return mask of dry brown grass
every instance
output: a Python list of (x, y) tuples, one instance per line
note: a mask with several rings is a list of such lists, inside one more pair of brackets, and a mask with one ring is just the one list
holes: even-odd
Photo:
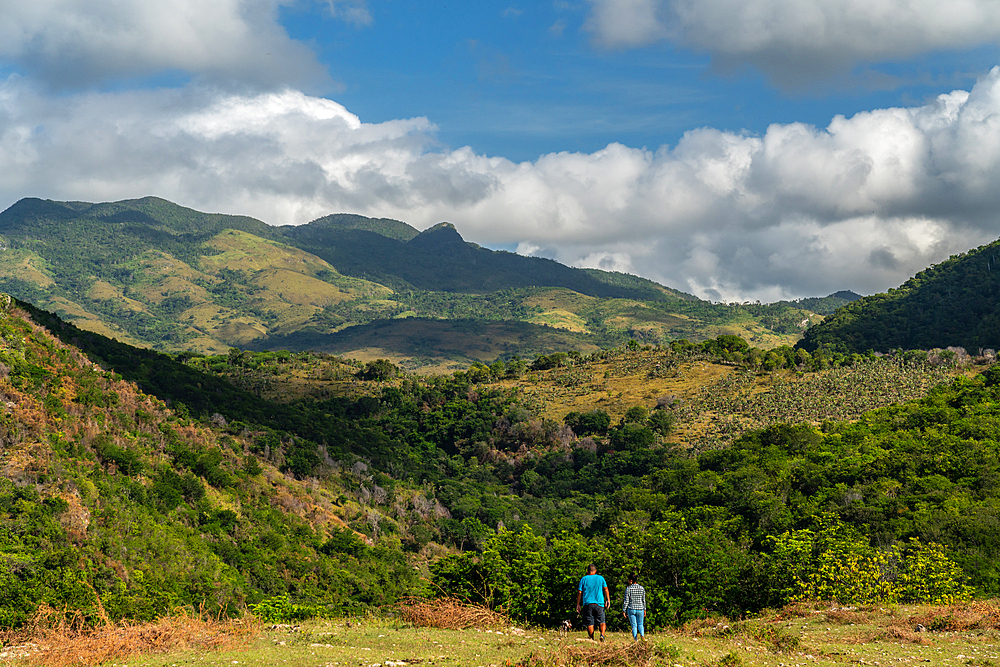
[(1000, 629), (1000, 600), (991, 599), (931, 608), (928, 612), (910, 617), (905, 622), (910, 625), (920, 624), (931, 630), (938, 631), (961, 632), (976, 630)]
[(798, 602), (766, 615), (770, 623), (795, 619), (814, 619), (818, 616), (825, 625), (858, 626), (847, 629), (849, 633), (843, 636), (843, 641), (850, 644), (861, 645), (875, 642), (904, 643), (925, 646), (930, 646), (953, 633), (995, 633), (1000, 631), (1000, 600), (992, 599), (941, 606), (922, 606), (911, 608), (909, 614), (901, 608), (891, 607), (886, 609), (874, 607), (830, 607), (828, 602)]
[(509, 667), (579, 667), (583, 665), (590, 667), (647, 667), (659, 659), (673, 657), (655, 645), (643, 641), (591, 646), (572, 646), (544, 652), (534, 652), (519, 662), (509, 665)]
[(688, 635), (693, 637), (712, 636), (716, 636), (722, 633), (729, 631), (731, 622), (728, 618), (720, 616), (707, 616), (707, 617), (690, 620), (683, 624), (679, 630), (680, 634)]
[(25, 628), (0, 634), (0, 644), (4, 645), (7, 657), (17, 664), (32, 666), (59, 667), (94, 665), (131, 658), (139, 655), (192, 649), (211, 651), (229, 650), (243, 646), (259, 634), (261, 626), (252, 616), (231, 620), (212, 619), (200, 614), (182, 613), (147, 623), (107, 622), (99, 627), (87, 626), (80, 614), (71, 615), (43, 605)]
[(829, 603), (814, 601), (797, 601), (787, 604), (782, 608), (775, 610), (766, 610), (762, 612), (761, 617), (770, 619), (774, 621), (779, 621), (797, 618), (807, 617), (816, 612), (830, 607)]
[(497, 628), (511, 626), (511, 621), (507, 616), (480, 605), (470, 604), (454, 598), (445, 598), (430, 600), (421, 598), (409, 597), (402, 600), (398, 605), (398, 610), (404, 620), (417, 626), (450, 629), (476, 628), (485, 629)]
[(875, 642), (906, 643), (928, 646), (935, 643), (928, 634), (893, 626), (871, 630), (861, 630), (843, 637), (843, 641), (848, 644), (865, 645)]
[(824, 616), (829, 623), (841, 625), (849, 625), (853, 624), (858, 625), (872, 622), (873, 616), (872, 612), (842, 609), (825, 611)]

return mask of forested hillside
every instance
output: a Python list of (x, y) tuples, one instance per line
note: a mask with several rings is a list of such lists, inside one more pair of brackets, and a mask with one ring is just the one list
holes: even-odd
[(174, 352), (226, 353), (229, 348), (317, 350), (368, 360), (386, 357), (409, 368), (448, 372), (501, 356), (547, 354), (566, 348), (586, 350), (613, 347), (632, 339), (655, 344), (683, 338), (699, 341), (726, 334), (743, 336), (762, 348), (792, 343), (839, 298), (771, 304), (713, 304), (632, 275), (567, 267), (550, 260), (488, 250), (464, 241), (454, 226), (443, 223), (421, 233), (403, 222), (337, 213), (298, 227), (274, 227), (248, 217), (202, 213), (153, 197), (100, 204), (24, 199), (0, 214), (0, 289), (56, 313), (83, 328), (139, 346)]
[(187, 605), (236, 614), (247, 605), (292, 594), (298, 600), (344, 611), (386, 602), (417, 586), (415, 575), (398, 549), (372, 543), (346, 527), (335, 507), (339, 476), (350, 485), (351, 474), (331, 468), (324, 486), (305, 484), (281, 473), (258, 453), (269, 445), (266, 431), (230, 425), (219, 413), (200, 423), (176, 402), (170, 411), (162, 400), (143, 393), (117, 373), (98, 366), (36, 325), (6, 297), (0, 321), (0, 390), (4, 402), (0, 422), (0, 627), (21, 626), (43, 605), (90, 622), (104, 617), (150, 619)]
[(922, 271), (898, 288), (851, 302), (838, 310), (817, 326), (809, 328), (799, 346), (809, 351), (820, 349), (844, 353), (856, 352), (961, 347), (974, 354), (980, 350), (1000, 348), (1000, 268), (998, 260), (999, 241), (953, 257), (946, 261)]
[(150, 617), (184, 603), (235, 612), (242, 604), (279, 606), (289, 615), (330, 614), (390, 602), (403, 593), (424, 590), (418, 574), (431, 577), (432, 589), (483, 600), (529, 622), (552, 623), (564, 618), (576, 579), (587, 561), (598, 561), (617, 596), (626, 573), (639, 571), (653, 597), (650, 625), (674, 623), (715, 611), (738, 614), (800, 598), (821, 597), (852, 601), (952, 600), (1000, 593), (995, 507), (1000, 503), (1000, 380), (995, 369), (976, 375), (988, 360), (925, 355), (838, 358), (787, 348), (763, 351), (734, 336), (657, 348), (634, 343), (586, 355), (572, 351), (472, 367), (460, 373), (428, 377), (409, 374), (387, 361), (359, 362), (318, 353), (246, 352), (176, 358), (110, 341), (23, 304), (3, 313), (0, 390), (5, 393), (0, 519), (3, 523), (0, 610), (5, 626), (22, 624), (41, 603), (98, 615), (99, 601), (111, 616)]

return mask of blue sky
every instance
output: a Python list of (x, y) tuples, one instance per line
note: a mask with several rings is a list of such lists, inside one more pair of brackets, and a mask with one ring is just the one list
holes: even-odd
[(336, 85), (320, 90), (370, 123), (424, 115), (438, 125), (437, 138), (452, 148), (468, 145), (480, 153), (521, 161), (558, 151), (596, 151), (615, 141), (635, 147), (675, 144), (686, 131), (702, 126), (761, 134), (773, 123), (802, 122), (824, 127), (835, 114), (850, 115), (873, 108), (918, 104), (943, 92), (970, 86), (1000, 61), (1000, 48), (988, 44), (971, 49), (940, 51), (899, 62), (863, 63), (817, 82), (782, 87), (749, 65), (729, 72), (713, 67), (711, 55), (660, 41), (634, 48), (599, 45), (586, 23), (591, 16), (586, 2), (481, 2), (371, 3), (369, 24), (348, 24), (324, 7), (302, 3), (281, 9), (281, 20), (291, 37), (311, 44)]
[(534, 2), (406, 2), (399, 0), (40, 0), (0, 0), (0, 205), (28, 196), (97, 201), (156, 195), (202, 210), (253, 215), (272, 224), (298, 224), (335, 211), (394, 217), (423, 228), (447, 219), (471, 242), (555, 258), (567, 264), (628, 271), (713, 300), (777, 299), (827, 294), (843, 288), (869, 294), (895, 286), (931, 263), (1000, 237), (1000, 48), (1000, 6), (988, 0), (565, 0)]

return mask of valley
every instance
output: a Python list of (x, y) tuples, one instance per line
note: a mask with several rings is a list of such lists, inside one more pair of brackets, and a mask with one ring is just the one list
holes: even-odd
[[(821, 599), (871, 615), (873, 651), (893, 650), (879, 642), (908, 637), (891, 610), (910, 604), (950, 618), (1000, 595), (1000, 534), (995, 530), (1000, 488), (1000, 376), (992, 349), (947, 346), (879, 351), (826, 342), (847, 313), (863, 313), (874, 300), (848, 294), (767, 305), (708, 303), (635, 277), (562, 267), (468, 245), (448, 224), (420, 233), (397, 221), (335, 215), (294, 230), (269, 228), (252, 219), (205, 215), (152, 198), (98, 205), (27, 200), (0, 215), (2, 286), (22, 290), (0, 302), (0, 472), (0, 621), (10, 645), (74, 628), (84, 636), (104, 628), (176, 619), (178, 609), (216, 618), (329, 627), (352, 618), (397, 634), (425, 632), (390, 619), (401, 601), (449, 596), (507, 615), (556, 650), (535, 660), (558, 665), (563, 653), (547, 629), (571, 619), (566, 607), (583, 566), (597, 562), (617, 596), (629, 574), (646, 582), (651, 606), (647, 621), (661, 647), (641, 660), (701, 664), (771, 664), (852, 654), (839, 639), (813, 634), (809, 648), (748, 648), (783, 634), (788, 613), (833, 624), (828, 609), (801, 607)], [(708, 619), (760, 619), (744, 635), (709, 637), (694, 630)], [(269, 661), (275, 636), (253, 626), (254, 649), (238, 648), (233, 661)], [(514, 642), (510, 664), (531, 664), (532, 645)], [(445, 662), (472, 665), (472, 657), (457, 654)], [(82, 243), (73, 254), (54, 241)]]

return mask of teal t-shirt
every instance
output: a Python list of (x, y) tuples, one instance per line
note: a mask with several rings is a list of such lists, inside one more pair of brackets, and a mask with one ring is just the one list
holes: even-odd
[(581, 599), (581, 605), (591, 604), (595, 603), (603, 606), (605, 602), (603, 591), (607, 586), (606, 580), (600, 575), (595, 574), (593, 575), (585, 575), (580, 581), (578, 589), (582, 594)]

